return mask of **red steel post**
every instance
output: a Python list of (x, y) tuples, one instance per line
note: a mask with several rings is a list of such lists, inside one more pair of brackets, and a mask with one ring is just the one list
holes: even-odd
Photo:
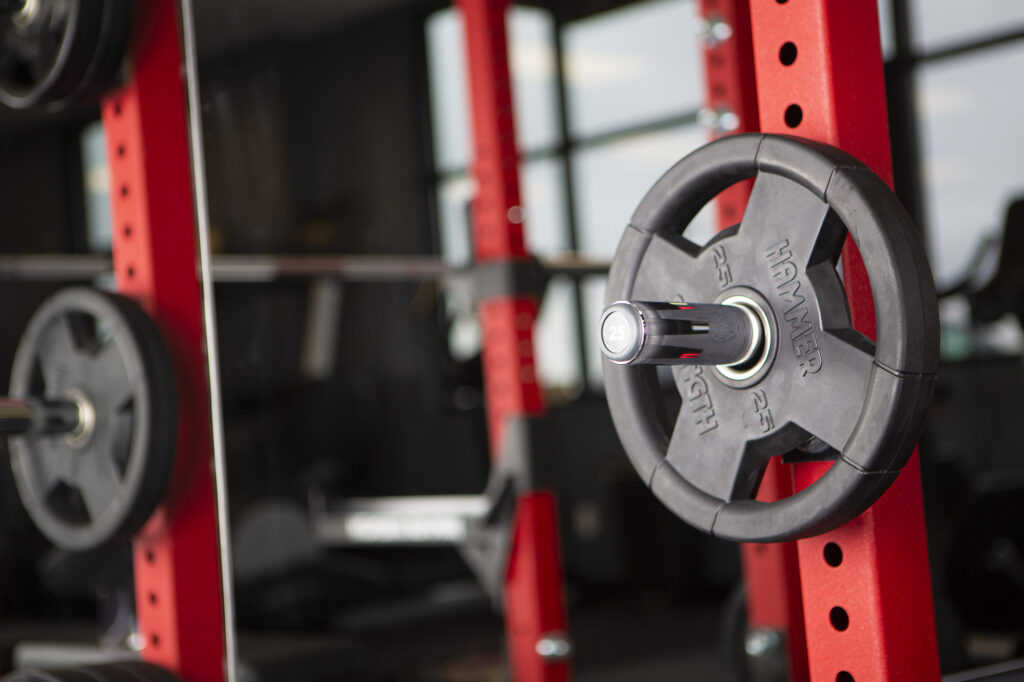
[[(749, 1), (745, 0), (701, 0), (700, 11), (705, 28), (703, 52), (706, 82), (705, 107), (721, 121), (734, 115), (735, 128), (712, 131), (715, 138), (728, 134), (759, 131), (758, 104), (752, 44)], [(749, 628), (767, 628), (781, 633), (787, 650), (788, 669), (791, 682), (807, 682), (808, 675), (798, 556), (795, 543), (747, 544), (740, 545), (743, 570), (748, 624)], [(716, 199), (719, 230), (737, 224), (742, 217), (753, 183), (745, 180), (722, 192)], [(758, 500), (770, 501), (793, 494), (790, 470), (775, 459), (770, 463), (758, 492)]]
[[(787, 668), (790, 682), (805, 682), (809, 680), (808, 662), (800, 568), (797, 542), (780, 543), (745, 543), (740, 546), (745, 588), (748, 626), (752, 628), (766, 628), (782, 633), (787, 655)], [(776, 457), (771, 460), (758, 491), (757, 500), (774, 501), (788, 496), (794, 492), (792, 478), (788, 467)]]
[[(939, 680), (939, 670), (918, 458), (916, 452), (892, 487), (863, 515), (835, 531), (797, 542), (798, 547), (811, 679), (844, 682), (879, 682), (889, 680)], [(875, 0), (753, 0), (751, 12), (761, 127), (766, 132), (791, 134), (835, 145), (858, 157), (891, 185), (892, 173), (877, 8)], [(854, 323), (863, 334), (875, 336), (874, 308), (864, 266), (851, 242), (843, 256), (844, 278)], [(794, 464), (794, 485), (804, 489), (828, 468), (828, 463)]]
[(102, 113), (110, 171), (113, 230), (113, 264), (118, 291), (138, 299), (161, 326), (174, 360), (180, 398), (177, 460), (168, 498), (133, 542), (138, 625), (144, 640), (143, 659), (164, 665), (191, 682), (221, 682), (224, 678), (224, 637), (213, 482), (210, 465), (209, 414), (199, 284), (197, 280), (192, 187), (176, 4), (173, 0), (146, 2), (145, 33), (136, 39), (130, 82), (104, 99)]
[[(712, 137), (717, 138), (725, 134), (759, 131), (756, 83), (753, 64), (749, 4), (746, 0), (701, 0), (699, 10), (706, 29), (704, 38), (703, 57), (705, 72), (705, 108), (723, 119), (734, 115), (735, 127), (714, 130)], [(739, 222), (742, 217), (753, 183), (749, 180), (739, 183), (719, 194), (716, 200), (719, 228), (723, 229)]]
[[(522, 261), (529, 257), (524, 243), (505, 20), (508, 0), (457, 0), (465, 22), (474, 140), (473, 172), (478, 190), (472, 205), (474, 254), (477, 264)], [(563, 636), (567, 628), (554, 496), (550, 491), (524, 491), (518, 498), (513, 536), (505, 582), (505, 619), (508, 656), (513, 679), (519, 682), (559, 682), (569, 678), (568, 662), (545, 658), (538, 650), (538, 642), (553, 634)], [(500, 457), (507, 417), (539, 415), (544, 411), (543, 395), (536, 376), (532, 332), (538, 309), (537, 298), (513, 293), (484, 298), (477, 306), (482, 327), (484, 383), (492, 457)]]

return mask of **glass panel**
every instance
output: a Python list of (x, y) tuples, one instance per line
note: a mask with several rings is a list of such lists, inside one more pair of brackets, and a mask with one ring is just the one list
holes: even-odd
[(526, 238), (528, 250), (539, 257), (569, 250), (568, 231), (566, 217), (566, 199), (564, 169), (564, 161), (560, 158), (546, 158), (531, 161), (520, 165), (521, 196), (524, 209)]
[(910, 0), (910, 11), (914, 44), (917, 49), (929, 51), (950, 45), (974, 40), (1016, 29), (1024, 28), (1024, 3), (1004, 0), (975, 0), (968, 2), (925, 0)]
[[(440, 245), (449, 261), (465, 265), (471, 252), (466, 208), (474, 192), (473, 181), (457, 172), (428, 192), (433, 170), (424, 151), (430, 112), (422, 92), (426, 71), (421, 6), (395, 5), (385, 12), (375, 3), (290, 2), (259, 7), (240, 1), (199, 4), (200, 72), (215, 256), (263, 253), (328, 258), (337, 253), (366, 269), (342, 283), (319, 277), (216, 286), (217, 303), (239, 629), (247, 634), (288, 625), (300, 643), (316, 632), (354, 633), (383, 600), (417, 600), (438, 585), (455, 585), (457, 603), (470, 606), (482, 593), (456, 552), (390, 548), (376, 556), (367, 547), (344, 547), (316, 532), (319, 523), (346, 523), (310, 501), (324, 499), (333, 511), (351, 497), (474, 494), (484, 490), (488, 466), (487, 432), (480, 396), (479, 332), (470, 297), (447, 296), (442, 282), (419, 274)], [(376, 268), (382, 255), (409, 258), (409, 268)], [(464, 100), (441, 115), (462, 116), (455, 137), (466, 132)], [(432, 236), (432, 193), (436, 196), (440, 232)], [(326, 669), (321, 677), (340, 680), (350, 672)], [(459, 67), (452, 83), (462, 83), (466, 75)], [(538, 224), (553, 221), (538, 208)]]
[(447, 336), (448, 350), (452, 357), (457, 361), (466, 362), (470, 361), (482, 351), (482, 337), (479, 319), (476, 312), (474, 296), (471, 291), (463, 288), (449, 290), (447, 295), (445, 308), (449, 327)]
[[(660, 132), (633, 136), (608, 144), (580, 149), (573, 154), (575, 188), (579, 210), (579, 222), (581, 249), (587, 256), (606, 260), (613, 255), (628, 220), (646, 193), (662, 174), (681, 158), (706, 142), (705, 132), (694, 124)], [(700, 213), (687, 231), (687, 238), (702, 244), (710, 236), (713, 226), (711, 210), (705, 210)]]
[(581, 294), (583, 305), (583, 320), (585, 327), (583, 332), (592, 342), (587, 344), (586, 370), (588, 384), (592, 387), (598, 388), (603, 387), (602, 356), (597, 335), (599, 327), (600, 317), (603, 310), (604, 292), (608, 278), (603, 277), (590, 277), (583, 280)]
[(446, 9), (431, 15), (426, 24), (427, 56), (435, 163), (437, 168), (448, 169), (468, 166), (471, 141), (470, 117), (465, 48), (465, 32), (461, 14), (452, 9)]
[(101, 122), (97, 121), (88, 125), (83, 129), (81, 137), (81, 150), (83, 171), (86, 238), (88, 249), (94, 252), (109, 253), (111, 249), (111, 214), (109, 188), (110, 181), (106, 155), (106, 140)]
[(550, 281), (544, 296), (534, 331), (535, 337), (535, 356), (538, 375), (545, 389), (571, 389), (581, 384), (577, 318), (575, 312), (576, 307), (574, 282), (567, 278), (557, 278)]
[(1024, 107), (1024, 90), (1006, 85), (1017, 80), (1024, 66), (1024, 45), (1013, 45), (920, 67), (918, 81), (923, 169), (932, 266), (940, 287), (947, 286), (965, 276), (973, 258), (985, 238), (1001, 231), (1008, 202), (1024, 193), (1024, 179), (1020, 172), (1019, 151), (1024, 148), (1024, 128), (1020, 127), (1019, 113)]
[(445, 260), (453, 265), (463, 265), (469, 262), (472, 256), (470, 229), (470, 204), (476, 192), (476, 182), (464, 174), (443, 181), (437, 187), (437, 198), (441, 251)]
[(556, 146), (559, 137), (557, 85), (554, 48), (554, 22), (549, 11), (515, 4), (508, 15), (509, 25), (511, 65), (517, 141), (521, 149), (528, 151)]
[[(513, 93), (517, 142), (522, 150), (532, 150), (554, 146), (558, 137), (557, 91), (554, 67), (553, 36), (553, 22), (549, 13), (543, 10), (515, 5), (508, 15)], [(447, 171), (468, 166), (472, 134), (465, 48), (465, 33), (461, 14), (451, 8), (434, 13), (428, 20), (426, 27), (427, 51), (436, 167)]]
[(570, 130), (573, 137), (583, 137), (608, 130), (659, 119), (699, 108), (704, 100), (701, 54), (694, 29), (695, 11), (692, 0), (655, 0), (634, 4), (566, 25), (564, 39)]
[(895, 49), (895, 31), (892, 19), (892, 0), (878, 0), (878, 6), (881, 40), (883, 59), (888, 59), (893, 56)]

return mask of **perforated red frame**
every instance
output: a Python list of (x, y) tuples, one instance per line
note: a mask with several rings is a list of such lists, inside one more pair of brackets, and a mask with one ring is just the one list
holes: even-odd
[(200, 293), (196, 272), (195, 225), (176, 0), (154, 0), (139, 5), (143, 16), (135, 39), (131, 78), (127, 84), (104, 98), (102, 112), (111, 182), (113, 264), (118, 291), (139, 300), (162, 328), (174, 361), (179, 394), (179, 422), (177, 458), (169, 496), (133, 542), (138, 627), (144, 643), (142, 658), (169, 668), (191, 682), (219, 682), (224, 679), (224, 631), (209, 431), (210, 421)]
[[(839, 682), (901, 680), (927, 681), (940, 679), (918, 457), (915, 453), (891, 488), (866, 513), (835, 531), (797, 542), (810, 678)], [(761, 129), (766, 132), (791, 134), (832, 144), (858, 157), (891, 185), (892, 173), (877, 6), (874, 0), (752, 0), (750, 6)], [(875, 319), (869, 284), (860, 256), (849, 241), (843, 256), (844, 277), (854, 325), (867, 336), (875, 336)], [(828, 462), (793, 465), (795, 489), (804, 489), (827, 469)], [(836, 567), (825, 560), (824, 549), (832, 543), (842, 550), (842, 562)], [(850, 624), (841, 631), (833, 624), (835, 609), (844, 609)], [(779, 52), (789, 42), (796, 50), (796, 60), (784, 65)], [(795, 107), (800, 107), (800, 120), (795, 125)]]
[[(472, 232), (476, 263), (528, 260), (523, 229), (506, 31), (507, 0), (458, 0), (465, 27), (474, 138), (473, 174), (478, 188), (472, 204)], [(521, 681), (558, 682), (569, 678), (569, 663), (564, 660), (545, 659), (538, 650), (538, 644), (546, 635), (568, 636), (555, 500), (551, 491), (535, 490), (522, 492), (517, 501), (513, 536), (504, 588), (505, 631), (512, 679)], [(499, 460), (504, 442), (505, 422), (511, 416), (541, 416), (545, 408), (534, 360), (532, 331), (540, 303), (533, 296), (501, 295), (483, 299), (477, 307), (483, 333), (484, 386), (492, 459)]]

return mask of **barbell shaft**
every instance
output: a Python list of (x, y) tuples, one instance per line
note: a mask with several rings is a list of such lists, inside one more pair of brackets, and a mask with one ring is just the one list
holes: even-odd
[(80, 423), (80, 408), (76, 402), (61, 400), (45, 400), (0, 398), (0, 435), (18, 435), (30, 433), (45, 434), (56, 434), (72, 432), (78, 428)]

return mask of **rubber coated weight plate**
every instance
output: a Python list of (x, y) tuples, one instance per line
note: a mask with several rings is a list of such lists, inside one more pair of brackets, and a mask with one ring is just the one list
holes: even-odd
[(86, 673), (71, 668), (63, 669), (47, 670), (29, 669), (13, 672), (3, 677), (3, 682), (97, 682), (94, 677)]
[[(772, 346), (765, 368), (742, 382), (728, 379), (712, 366), (676, 366), (672, 371), (683, 403), (677, 416), (666, 413), (654, 367), (603, 363), (607, 394), (615, 425), (632, 463), (655, 494), (682, 519), (707, 533), (738, 541), (782, 541), (822, 533), (852, 519), (873, 503), (894, 480), (919, 437), (938, 362), (938, 316), (934, 286), (922, 243), (906, 213), (886, 184), (858, 161), (838, 149), (790, 137), (754, 134), (731, 136), (705, 146), (676, 164), (649, 192), (631, 219), (613, 260), (606, 292), (605, 305), (621, 300), (719, 302), (742, 295), (765, 310)], [(764, 504), (753, 499), (769, 457), (801, 449), (827, 450), (837, 459), (821, 479), (800, 493)], [(700, 248), (685, 239), (685, 227), (708, 201), (733, 183), (752, 176), (756, 181), (742, 222)], [(836, 266), (847, 233), (854, 239), (866, 265), (875, 307), (877, 338), (875, 343), (852, 329), (848, 304)]]
[(104, 670), (110, 670), (129, 675), (131, 679), (140, 682), (181, 682), (179, 677), (170, 671), (160, 666), (150, 663), (139, 661), (126, 661), (108, 664), (104, 666)]
[(34, 524), (56, 545), (67, 550), (82, 550), (129, 538), (148, 518), (164, 496), (173, 465), (176, 430), (176, 393), (171, 365), (159, 330), (139, 306), (127, 298), (85, 288), (64, 289), (45, 301), (31, 319), (18, 347), (12, 370), (10, 392), (16, 398), (32, 396), (76, 401), (90, 418), (83, 419), (84, 429), (67, 434), (11, 437), (11, 464), (19, 495)]
[(13, 672), (3, 678), (4, 682), (181, 682), (177, 676), (160, 666), (140, 661), (126, 661), (107, 664), (68, 668), (46, 670), (32, 669)]
[(141, 678), (128, 672), (123, 671), (111, 664), (96, 665), (90, 666), (79, 669), (87, 673), (95, 678), (99, 682), (139, 682)]
[(30, 109), (59, 110), (71, 104), (88, 103), (111, 86), (122, 63), (133, 25), (134, 3), (130, 0), (25, 0), (24, 9), (4, 17), (0, 26), (0, 102), (13, 109)]

